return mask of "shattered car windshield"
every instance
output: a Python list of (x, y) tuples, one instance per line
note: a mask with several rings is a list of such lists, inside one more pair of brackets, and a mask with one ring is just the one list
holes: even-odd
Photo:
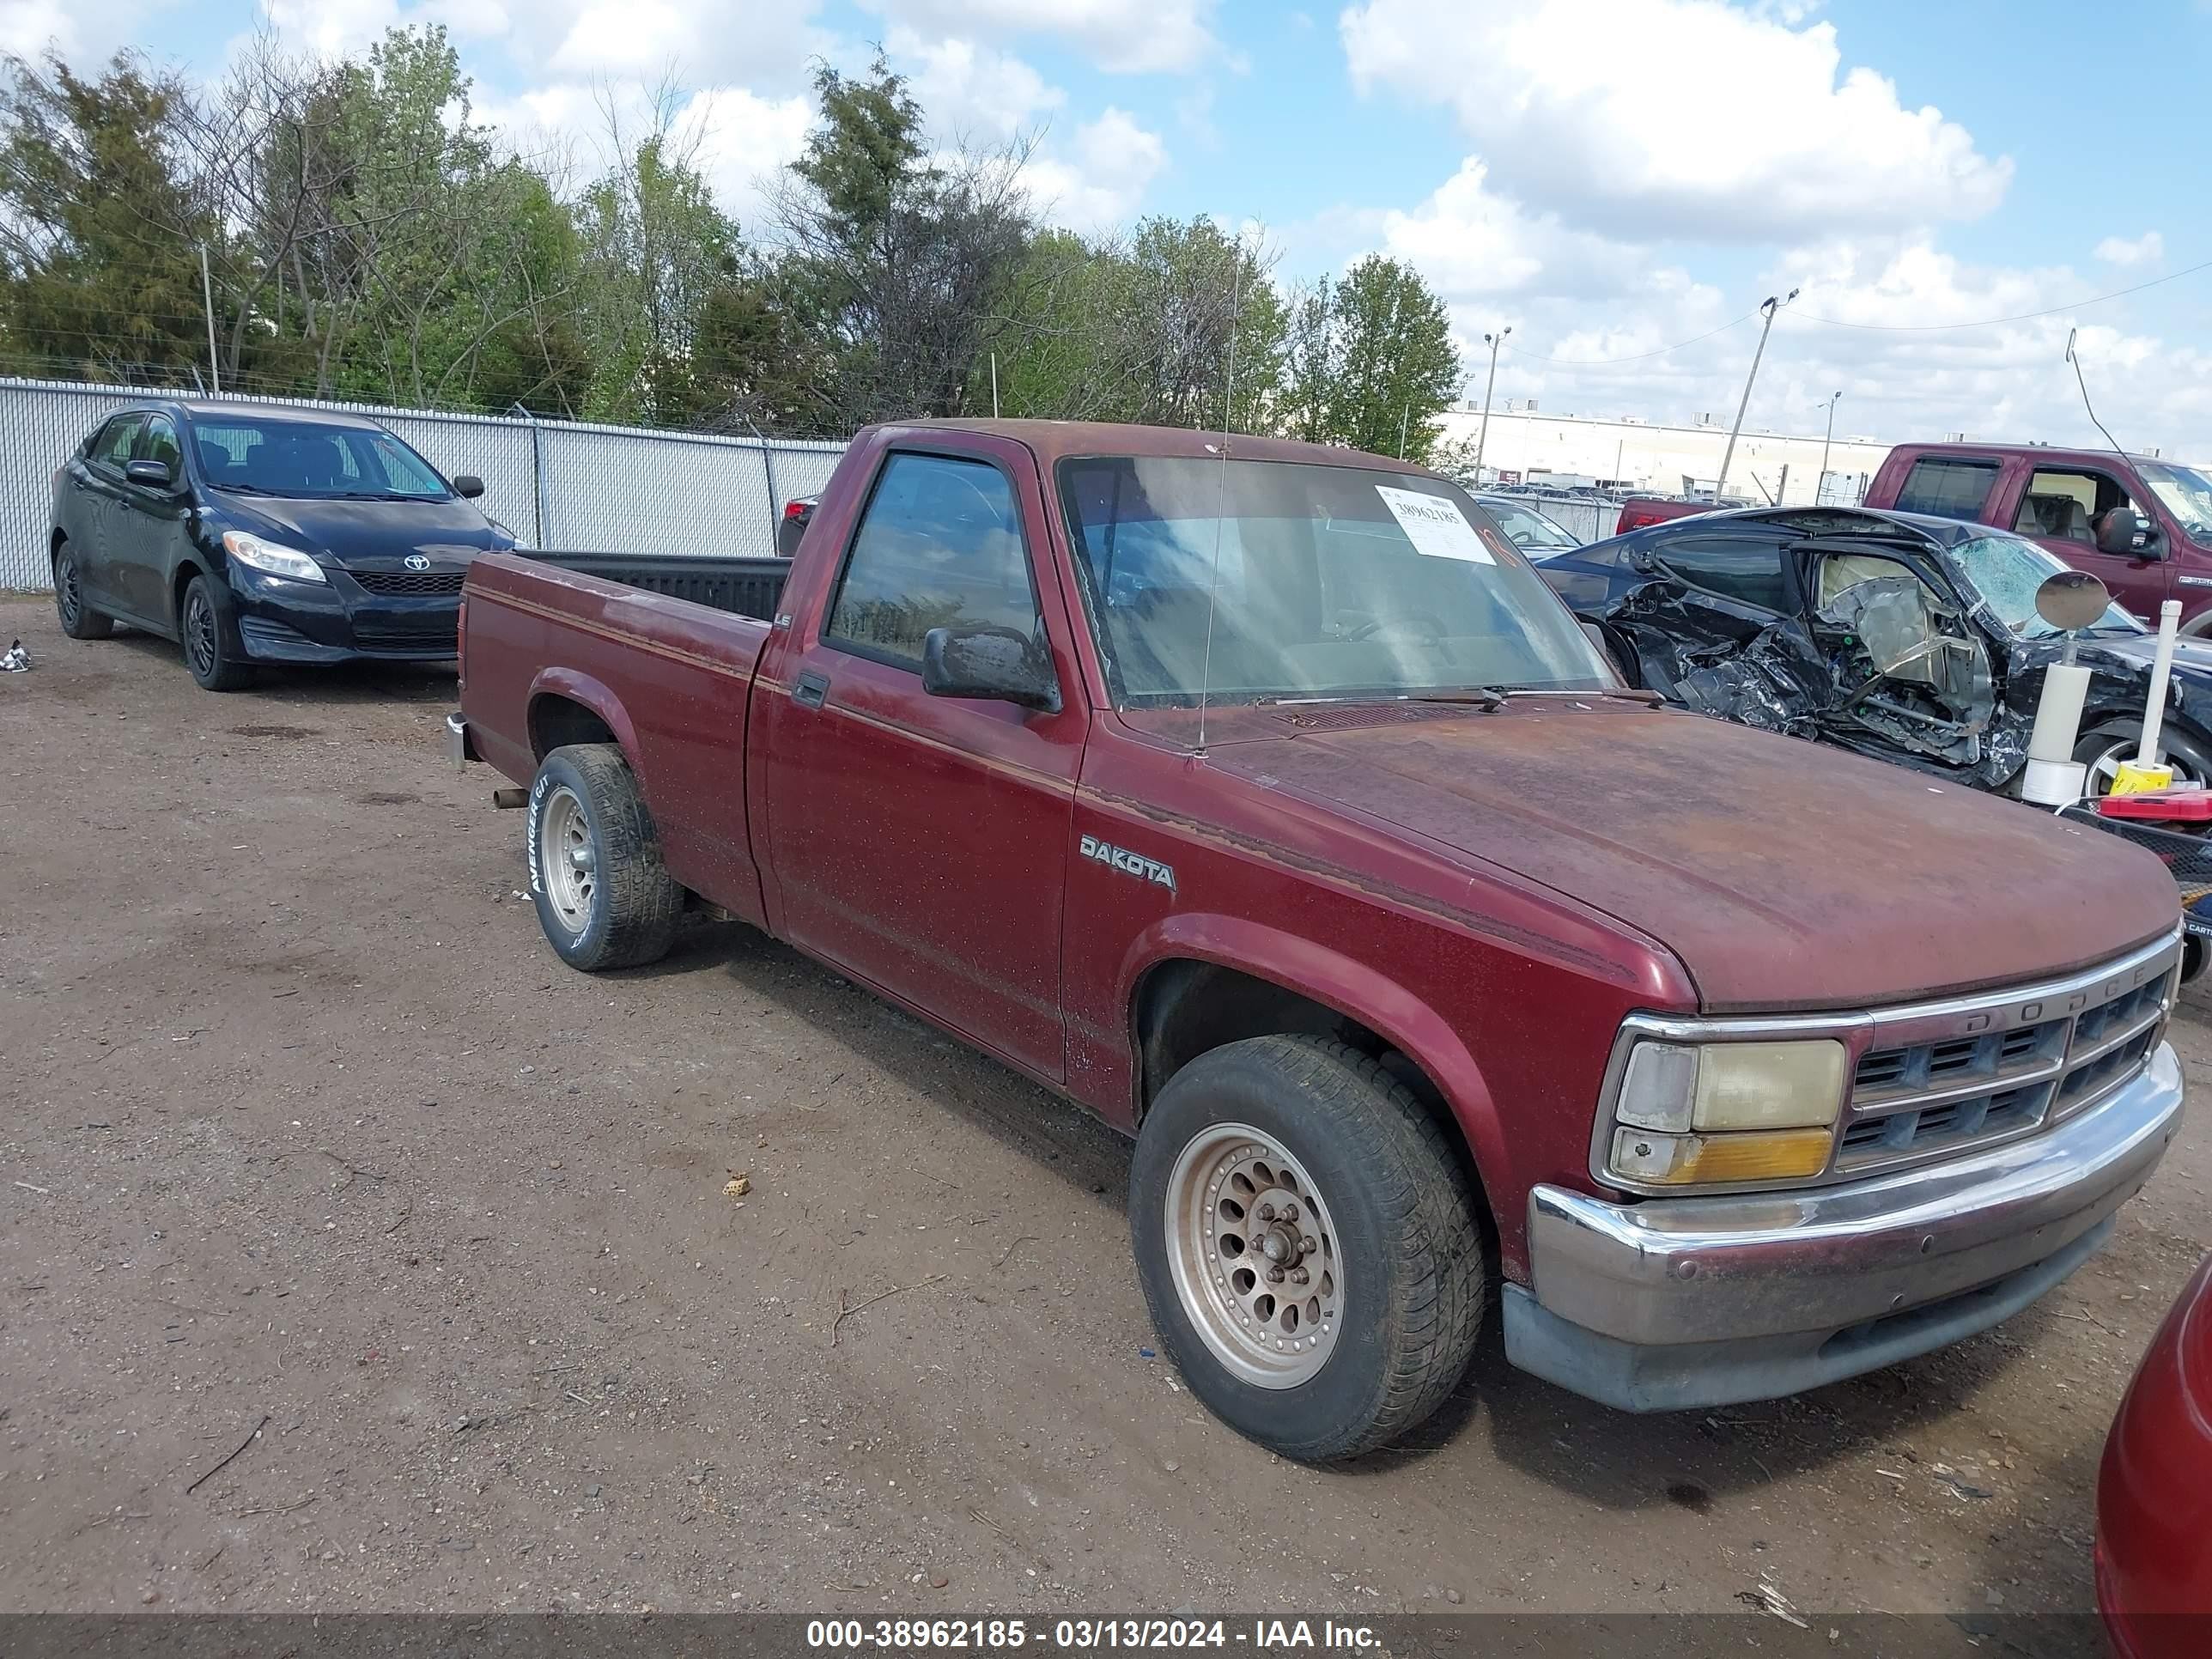
[(2192, 536), (2212, 536), (2212, 479), (2196, 469), (2154, 463), (2139, 463), (2137, 468), (2142, 478), (2176, 520)]
[(1067, 459), (1058, 468), (1059, 489), (1100, 645), (1122, 705), (1188, 706), (1204, 691), (1214, 701), (1419, 696), (1475, 690), (1601, 690), (1613, 682), (1576, 620), (1523, 556), (1457, 486), (1421, 475), (1310, 463), (1105, 456)]
[[(2021, 639), (2047, 637), (2056, 631), (2036, 612), (2036, 591), (2049, 577), (2070, 568), (2062, 559), (2021, 537), (2000, 533), (1972, 538), (1948, 550), (1948, 557), (1973, 595), (1979, 597), (2008, 631)], [(2142, 627), (2117, 604), (2111, 604), (2087, 631), (2143, 632)]]

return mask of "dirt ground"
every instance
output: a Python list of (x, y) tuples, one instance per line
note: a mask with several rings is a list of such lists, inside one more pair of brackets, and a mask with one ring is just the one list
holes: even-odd
[[(453, 681), (428, 669), (287, 676), (228, 697), (199, 692), (166, 643), (64, 640), (44, 600), (0, 601), (0, 644), (20, 634), (35, 665), (0, 689), (0, 1609), (1089, 1611), (1727, 1610), (1762, 1579), (1803, 1610), (1974, 1613), (2088, 1608), (2093, 1480), (2106, 1422), (2152, 1327), (2209, 1243), (2212, 1131), (2200, 1110), (2107, 1250), (2037, 1309), (1957, 1349), (1784, 1403), (1649, 1419), (1611, 1413), (1509, 1369), (1492, 1340), (1454, 1404), (1413, 1447), (1328, 1474), (1280, 1463), (1198, 1410), (1155, 1349), (1127, 1255), (1123, 1143), (1070, 1108), (742, 927), (701, 926), (655, 969), (592, 979), (556, 962), (523, 894), (522, 814), (490, 809), (489, 774), (443, 764), (436, 741)], [(2212, 1023), (2193, 1001), (2172, 1034), (2198, 1086), (2212, 1072)]]

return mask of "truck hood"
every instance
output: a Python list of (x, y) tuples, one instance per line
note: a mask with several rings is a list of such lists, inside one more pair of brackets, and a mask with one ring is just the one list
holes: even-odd
[(2016, 983), (2093, 964), (2174, 928), (2179, 909), (2174, 881), (2155, 858), (2113, 836), (1869, 759), (1699, 716), (1622, 703), (1576, 704), (1527, 699), (1493, 712), (1398, 719), (1215, 747), (1211, 763), (1253, 782), (1385, 823), (1553, 889), (1665, 943), (1688, 969), (1709, 1012), (1850, 1008)]

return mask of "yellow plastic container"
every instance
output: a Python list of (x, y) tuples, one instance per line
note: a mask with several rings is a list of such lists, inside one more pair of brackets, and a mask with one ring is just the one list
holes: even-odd
[(2130, 760), (2120, 762), (2109, 790), (2110, 793), (2117, 795), (2145, 793), (2165, 788), (2172, 785), (2173, 775), (2171, 765), (2159, 764), (2142, 766)]

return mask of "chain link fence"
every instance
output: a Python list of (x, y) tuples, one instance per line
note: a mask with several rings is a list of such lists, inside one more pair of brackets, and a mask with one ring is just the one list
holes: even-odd
[[(487, 486), (480, 504), (487, 514), (533, 547), (580, 552), (627, 552), (676, 556), (771, 555), (782, 502), (822, 490), (844, 448), (841, 442), (759, 439), (296, 399), (238, 399), (312, 411), (341, 410), (377, 420), (447, 475), (476, 474)], [(0, 379), (0, 589), (51, 589), (52, 476), (79, 443), (109, 415), (143, 400), (174, 398), (175, 392), (79, 383)]]

